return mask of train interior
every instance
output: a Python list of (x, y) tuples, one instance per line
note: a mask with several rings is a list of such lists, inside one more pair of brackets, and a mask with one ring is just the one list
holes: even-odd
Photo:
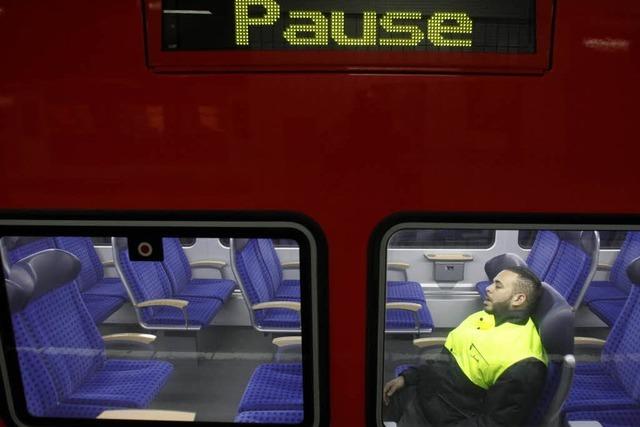
[[(302, 317), (303, 297), (314, 299), (303, 289), (311, 285), (300, 278), (300, 246), (295, 240), (263, 238), (165, 237), (154, 243), (111, 236), (4, 236), (1, 243), (5, 287), (20, 374), (11, 380), (21, 382), (28, 414), (43, 417), (152, 419), (296, 424), (304, 419), (303, 363), (310, 363), (301, 349)], [(640, 256), (640, 232), (626, 229), (584, 230), (540, 227), (501, 229), (490, 227), (447, 228), (412, 226), (390, 234), (381, 258), (379, 289), (379, 322), (378, 389), (407, 365), (415, 365), (442, 346), (443, 338), (470, 314), (482, 310), (488, 284), (504, 261), (524, 263), (556, 292), (574, 324), (556, 325), (553, 334), (571, 333), (571, 350), (561, 351), (575, 358), (562, 409), (542, 416), (558, 425), (584, 420), (584, 393), (600, 393), (605, 400), (613, 397), (612, 390), (580, 379), (582, 364), (601, 369), (597, 377), (611, 385), (620, 380), (615, 365), (633, 359), (632, 346), (614, 345), (608, 339), (614, 329), (617, 342), (625, 342), (626, 325), (614, 327), (619, 316), (634, 317), (629, 302), (634, 296), (633, 261)], [(632, 397), (620, 410), (634, 410)]]

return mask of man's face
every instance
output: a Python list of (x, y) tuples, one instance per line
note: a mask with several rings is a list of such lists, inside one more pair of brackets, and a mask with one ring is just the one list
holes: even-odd
[(512, 301), (515, 296), (514, 285), (518, 277), (516, 273), (507, 270), (503, 270), (495, 277), (493, 282), (487, 289), (487, 295), (483, 305), (486, 312), (492, 314), (508, 312), (512, 307)]

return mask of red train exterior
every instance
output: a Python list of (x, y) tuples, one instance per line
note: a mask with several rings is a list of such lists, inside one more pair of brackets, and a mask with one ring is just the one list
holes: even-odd
[(310, 216), (323, 228), (329, 246), (329, 313), (330, 361), (330, 425), (337, 426), (365, 425), (365, 359), (367, 244), (374, 227), (388, 215), (400, 212), (521, 212), (640, 213), (638, 198), (640, 146), (637, 142), (637, 103), (640, 98), (640, 3), (632, 1), (559, 0), (549, 7), (553, 14), (550, 61), (544, 72), (530, 73), (503, 65), (488, 74), (468, 65), (454, 71), (400, 69), (388, 70), (299, 70), (244, 71), (154, 72), (146, 64), (144, 7), (141, 1), (84, 2), (72, 0), (59, 2), (0, 1), (0, 172), (0, 210), (119, 210), (294, 211)]

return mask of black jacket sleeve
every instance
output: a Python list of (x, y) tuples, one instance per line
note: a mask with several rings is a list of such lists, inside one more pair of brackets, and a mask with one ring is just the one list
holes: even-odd
[(497, 427), (502, 426), (509, 427), (525, 425), (538, 401), (546, 379), (546, 366), (534, 357), (520, 361), (508, 368), (499, 378), (493, 386), (489, 388), (486, 395), (484, 409), (481, 414), (474, 417), (468, 418), (454, 424), (455, 427)]

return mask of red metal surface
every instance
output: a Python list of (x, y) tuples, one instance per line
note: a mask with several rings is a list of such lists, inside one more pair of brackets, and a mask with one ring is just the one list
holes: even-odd
[(141, 2), (135, 0), (112, 2), (30, 2), (0, 1), (0, 153), (0, 209), (127, 209), (284, 210), (301, 212), (315, 219), (326, 232), (330, 254), (331, 426), (364, 425), (364, 404), (366, 244), (372, 229), (384, 216), (401, 211), (471, 211), (640, 213), (638, 197), (640, 147), (637, 143), (637, 114), (640, 29), (640, 3), (633, 1), (557, 0), (553, 61), (548, 72), (540, 76), (307, 73), (160, 75), (146, 68)]

